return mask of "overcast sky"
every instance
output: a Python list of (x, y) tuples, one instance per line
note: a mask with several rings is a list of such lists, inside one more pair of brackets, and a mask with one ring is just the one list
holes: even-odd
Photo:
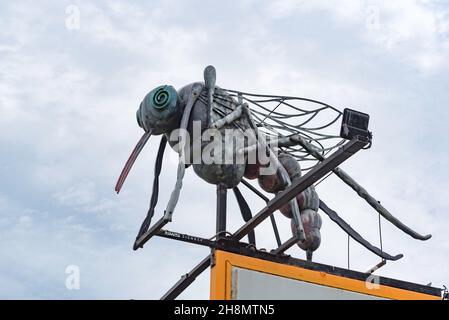
[[(428, 242), (414, 240), (384, 220), (382, 224), (384, 249), (392, 254), (403, 253), (404, 259), (386, 264), (377, 274), (438, 287), (449, 284), (449, 128), (449, 1), (354, 1), (259, 1), (46, 1), (1, 1), (0, 10), (0, 298), (65, 299), (95, 298), (157, 299), (208, 253), (208, 249), (161, 239), (152, 239), (143, 250), (133, 251), (132, 244), (148, 206), (153, 174), (153, 165), (159, 139), (153, 136), (136, 164), (119, 196), (114, 193), (115, 182), (132, 148), (142, 133), (135, 120), (135, 111), (145, 94), (162, 83), (178, 87), (202, 79), (203, 68), (211, 63), (217, 68), (217, 85), (252, 92), (305, 96), (325, 101), (341, 108), (350, 107), (369, 113), (374, 137), (372, 149), (357, 154), (342, 166), (399, 218), (420, 232), (434, 235)], [(178, 206), (170, 229), (211, 238), (215, 230), (215, 188), (196, 177), (190, 168), (187, 173)], [(376, 213), (339, 180), (331, 177), (317, 189), (322, 199), (373, 244), (379, 245)], [(322, 244), (314, 256), (316, 262), (347, 267), (347, 236), (323, 214)], [(167, 149), (156, 216), (161, 215), (175, 181), (177, 154)], [(353, 270), (366, 271), (381, 260), (353, 241), (350, 246), (350, 265)], [(209, 295), (209, 272), (205, 272), (181, 297), (207, 299)], [(264, 223), (256, 233), (259, 247), (270, 249), (275, 246), (270, 224)], [(231, 193), (229, 197), (229, 231), (233, 231), (243, 223)], [(68, 265), (80, 268), (80, 288), (72, 290), (66, 288)], [(290, 237), (289, 220), (276, 213), (283, 241)], [(246, 193), (254, 212), (264, 206), (260, 200)], [(288, 253), (304, 259), (304, 252), (293, 247)]]

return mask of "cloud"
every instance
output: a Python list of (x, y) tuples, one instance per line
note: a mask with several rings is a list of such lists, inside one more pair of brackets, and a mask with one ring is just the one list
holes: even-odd
[(329, 16), (334, 20), (332, 28), (351, 28), (350, 33), (356, 35), (361, 39), (374, 46), (373, 50), (381, 50), (383, 54), (392, 54), (397, 59), (414, 66), (423, 73), (431, 73), (448, 67), (449, 29), (449, 8), (440, 1), (410, 1), (406, 0), (392, 1), (300, 1), (282, 0), (266, 5), (264, 14), (273, 16), (277, 20), (286, 20), (298, 17), (304, 18), (308, 15), (318, 12), (325, 13), (317, 19), (326, 20)]
[[(135, 122), (135, 110), (147, 92), (163, 82), (178, 87), (201, 79), (203, 67), (211, 63), (217, 67), (219, 85), (248, 91), (306, 96), (326, 101), (341, 108), (352, 107), (370, 113), (374, 142), (373, 149), (358, 154), (342, 166), (399, 217), (423, 233), (430, 232), (435, 236), (428, 242), (416, 242), (387, 223), (382, 223), (385, 249), (393, 253), (404, 252), (405, 258), (382, 268), (379, 274), (440, 286), (449, 281), (445, 272), (449, 263), (445, 253), (449, 248), (446, 194), (448, 177), (447, 108), (448, 6), (436, 1), (295, 1), (218, 3), (208, 6), (196, 1), (125, 2), (116, 0), (105, 3), (73, 3), (80, 8), (80, 30), (68, 30), (65, 26), (66, 4), (53, 1), (43, 1), (38, 4), (17, 1), (2, 5), (0, 24), (0, 50), (3, 58), (0, 67), (0, 174), (4, 187), (0, 194), (0, 283), (9, 290), (0, 292), (1, 298), (158, 298), (185, 273), (207, 254), (208, 250), (154, 238), (142, 250), (135, 252), (131, 249), (138, 228), (148, 208), (157, 138), (153, 136), (135, 165), (119, 197), (113, 191), (114, 182), (141, 132)], [(215, 189), (188, 170), (171, 229), (211, 238), (215, 229)], [(319, 186), (320, 196), (353, 226), (374, 243), (378, 243), (377, 215), (334, 176)], [(327, 218), (323, 216), (323, 244), (315, 256), (317, 262), (346, 266), (346, 236)], [(161, 216), (175, 182), (176, 154), (168, 149), (162, 176), (156, 216)], [(351, 242), (351, 268), (365, 271), (379, 260)], [(206, 272), (198, 282), (183, 294), (182, 298), (208, 298), (208, 276)], [(81, 272), (81, 290), (67, 290), (65, 267), (78, 264)], [(275, 245), (272, 231), (267, 221), (256, 232), (259, 247), (271, 248)], [(237, 206), (230, 194), (228, 225), (231, 232), (243, 224)], [(276, 215), (283, 240), (290, 236), (289, 220)], [(254, 212), (263, 207), (263, 202), (242, 188)], [(295, 248), (288, 252), (299, 257), (305, 257), (301, 250)], [(378, 12), (379, 24), (372, 23)]]

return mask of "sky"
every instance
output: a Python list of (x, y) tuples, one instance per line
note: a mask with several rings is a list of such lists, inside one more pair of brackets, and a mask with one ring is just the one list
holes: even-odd
[[(132, 251), (132, 244), (148, 207), (153, 175), (153, 165), (160, 138), (152, 137), (136, 163), (119, 196), (114, 191), (115, 182), (132, 148), (142, 133), (135, 120), (135, 112), (144, 96), (162, 83), (178, 88), (195, 81), (201, 81), (204, 67), (213, 64), (217, 71), (217, 85), (249, 92), (302, 96), (325, 101), (340, 108), (350, 107), (370, 114), (370, 129), (373, 133), (373, 148), (358, 153), (341, 166), (395, 215), (420, 233), (434, 235), (428, 242), (414, 240), (383, 219), (382, 223), (383, 249), (391, 254), (404, 253), (404, 259), (388, 263), (375, 274), (438, 287), (449, 284), (449, 128), (449, 1), (304, 0), (182, 1), (19, 1), (0, 2), (0, 247), (0, 299), (158, 299), (177, 281), (209, 253), (209, 249), (158, 238), (151, 239), (142, 250)], [(168, 229), (210, 238), (215, 232), (215, 187), (200, 180), (189, 168), (178, 205)], [(379, 245), (378, 215), (349, 188), (332, 175), (316, 188), (320, 197), (374, 245)], [(314, 261), (347, 268), (347, 235), (322, 213), (322, 246), (314, 254)], [(175, 182), (177, 154), (168, 149), (160, 186), (160, 197), (155, 216), (160, 216)], [(378, 258), (356, 243), (350, 242), (350, 269), (366, 271), (379, 262)], [(183, 299), (209, 299), (209, 270), (179, 297)], [(258, 247), (270, 249), (276, 245), (270, 225), (265, 221), (256, 231)], [(228, 231), (235, 231), (243, 222), (231, 192), (229, 198)], [(289, 221), (276, 212), (282, 240), (290, 238)], [(254, 212), (263, 207), (263, 202), (244, 191)], [(305, 253), (295, 246), (286, 253), (304, 260)]]

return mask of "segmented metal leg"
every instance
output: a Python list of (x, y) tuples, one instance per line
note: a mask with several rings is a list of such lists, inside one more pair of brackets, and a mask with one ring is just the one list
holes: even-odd
[(164, 214), (164, 219), (171, 221), (173, 212), (179, 199), (180, 191), (182, 187), (182, 180), (184, 176), (185, 172), (185, 149), (187, 129), (188, 124), (190, 117), (191, 112), (196, 101), (202, 90), (202, 85), (193, 85), (191, 93), (183, 114), (181, 121), (180, 129), (179, 134), (180, 141), (179, 152), (179, 158), (177, 174), (177, 178), (174, 189), (171, 195)]

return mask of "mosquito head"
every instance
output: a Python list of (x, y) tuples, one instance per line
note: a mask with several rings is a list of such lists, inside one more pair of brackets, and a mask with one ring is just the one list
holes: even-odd
[(165, 84), (154, 89), (147, 94), (140, 105), (139, 109), (137, 111), (137, 121), (140, 127), (142, 127), (146, 132), (151, 131), (154, 135), (167, 133), (178, 127), (182, 113), (179, 106), (179, 99), (177, 91), (171, 86)]

